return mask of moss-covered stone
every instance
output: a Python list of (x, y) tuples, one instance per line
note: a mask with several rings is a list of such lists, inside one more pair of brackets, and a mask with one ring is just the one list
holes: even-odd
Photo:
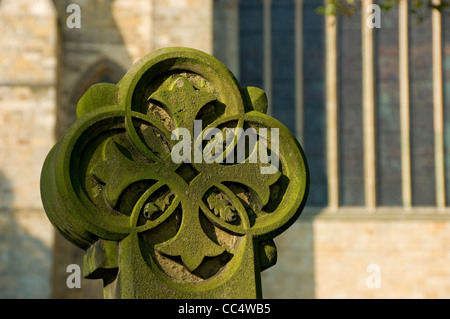
[[(58, 142), (49, 154), (42, 170), (41, 183), (42, 198), (47, 215), (55, 227), (72, 243), (86, 250), (84, 273), (87, 278), (103, 278), (106, 298), (261, 298), (260, 272), (276, 263), (276, 249), (272, 239), (295, 221), (304, 207), (308, 191), (309, 179), (305, 157), (296, 139), (283, 124), (266, 115), (267, 99), (263, 91), (257, 88), (241, 88), (235, 78), (224, 65), (210, 55), (189, 48), (169, 48), (153, 52), (136, 63), (118, 84), (102, 84), (91, 87), (78, 103), (78, 119)], [(179, 141), (173, 138), (173, 129), (187, 129), (189, 141), (184, 161), (173, 161), (172, 150)], [(230, 154), (245, 139), (249, 128), (259, 132), (276, 129), (277, 134), (257, 133), (257, 143), (245, 146), (245, 160), (238, 162)], [(262, 174), (268, 164), (264, 157), (251, 157), (257, 153), (261, 156), (263, 147), (270, 149), (270, 156), (280, 161), (274, 172)], [(219, 132), (237, 132), (231, 141), (220, 140), (220, 134), (203, 141), (204, 133), (214, 128)], [(223, 161), (209, 161), (202, 157), (206, 151)], [(202, 121), (199, 129), (196, 120)]]

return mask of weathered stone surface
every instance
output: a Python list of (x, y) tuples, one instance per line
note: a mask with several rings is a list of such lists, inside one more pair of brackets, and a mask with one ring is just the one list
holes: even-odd
[[(184, 48), (169, 48), (156, 51), (137, 62), (118, 84), (98, 84), (90, 88), (79, 102), (77, 112), (78, 118), (51, 151), (44, 165), (41, 181), (42, 200), (49, 218), (57, 229), (72, 243), (85, 250), (84, 271), (86, 278), (103, 278), (105, 298), (261, 298), (260, 272), (276, 263), (276, 250), (272, 239), (296, 220), (306, 201), (309, 179), (305, 158), (297, 141), (285, 126), (265, 114), (267, 101), (262, 90), (255, 88), (242, 89), (228, 69), (212, 56), (197, 50)], [(257, 133), (257, 143), (246, 145), (245, 160), (239, 160), (239, 143), (247, 138), (248, 127)], [(213, 138), (204, 136), (213, 127), (219, 132), (231, 130), (236, 133), (230, 141), (220, 140), (216, 132)], [(190, 150), (182, 149), (182, 162), (174, 159), (174, 152), (182, 141)], [(179, 143), (174, 139), (175, 129), (186, 129), (188, 133)], [(265, 145), (270, 151), (270, 163), (262, 156)], [(219, 143), (223, 153), (206, 152), (213, 144), (215, 152)], [(259, 159), (253, 162), (252, 156), (258, 149)], [(223, 163), (213, 159), (222, 156)]]

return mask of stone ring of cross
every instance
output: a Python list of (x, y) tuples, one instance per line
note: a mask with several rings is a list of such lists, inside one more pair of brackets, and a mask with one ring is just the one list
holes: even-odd
[[(137, 62), (118, 84), (101, 83), (91, 86), (77, 104), (77, 120), (62, 137), (48, 155), (42, 171), (41, 190), (44, 207), (51, 222), (70, 242), (87, 251), (84, 274), (89, 278), (103, 278), (105, 283), (105, 297), (209, 297), (233, 296), (235, 289), (248, 284), (244, 297), (259, 297), (259, 272), (273, 265), (277, 259), (273, 239), (295, 221), (305, 205), (309, 184), (309, 176), (305, 156), (295, 137), (283, 124), (266, 114), (267, 99), (263, 91), (255, 87), (241, 88), (232, 73), (220, 62), (208, 54), (189, 48), (169, 48), (156, 51)], [(99, 261), (99, 250), (102, 256), (103, 263)]]

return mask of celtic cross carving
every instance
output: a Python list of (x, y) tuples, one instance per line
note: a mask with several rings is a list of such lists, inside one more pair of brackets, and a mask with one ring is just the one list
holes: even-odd
[(51, 222), (70, 242), (86, 250), (83, 274), (88, 278), (103, 278), (106, 298), (261, 298), (260, 272), (276, 262), (276, 249), (272, 239), (293, 223), (302, 211), (307, 197), (309, 177), (304, 154), (296, 139), (284, 125), (266, 114), (267, 100), (263, 91), (254, 87), (242, 88), (224, 65), (208, 54), (188, 48), (168, 48), (153, 52), (136, 63), (118, 84), (99, 84), (92, 86), (80, 100), (77, 107), (77, 120), (51, 150), (44, 165), (41, 178), (41, 190), (44, 207)]

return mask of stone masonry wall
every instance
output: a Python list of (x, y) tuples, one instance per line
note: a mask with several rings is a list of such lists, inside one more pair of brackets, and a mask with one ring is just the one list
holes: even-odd
[(212, 13), (213, 7), (213, 0), (159, 0), (153, 2), (153, 16), (152, 41), (154, 50), (165, 47), (176, 46), (185, 46), (198, 49), (211, 54), (213, 50), (213, 17)]
[(56, 15), (49, 0), (28, 1), (24, 0), (5, 0), (0, 3), (0, 154), (0, 298), (49, 298), (51, 292), (50, 288), (53, 233), (52, 228), (42, 208), (39, 190), (39, 180), (42, 164), (48, 152), (55, 142), (54, 133), (56, 106), (55, 99), (56, 95), (57, 41)]
[[(262, 282), (265, 298), (429, 298), (448, 298), (450, 294), (450, 272), (448, 266), (450, 262), (450, 219), (444, 214), (438, 214), (432, 209), (421, 208), (410, 211), (401, 209), (383, 208), (372, 213), (356, 208), (347, 208), (338, 212), (306, 210), (295, 224), (284, 233), (275, 239), (278, 249), (278, 264), (262, 273)], [(369, 264), (379, 267), (379, 288), (370, 284), (375, 272), (369, 268)]]

